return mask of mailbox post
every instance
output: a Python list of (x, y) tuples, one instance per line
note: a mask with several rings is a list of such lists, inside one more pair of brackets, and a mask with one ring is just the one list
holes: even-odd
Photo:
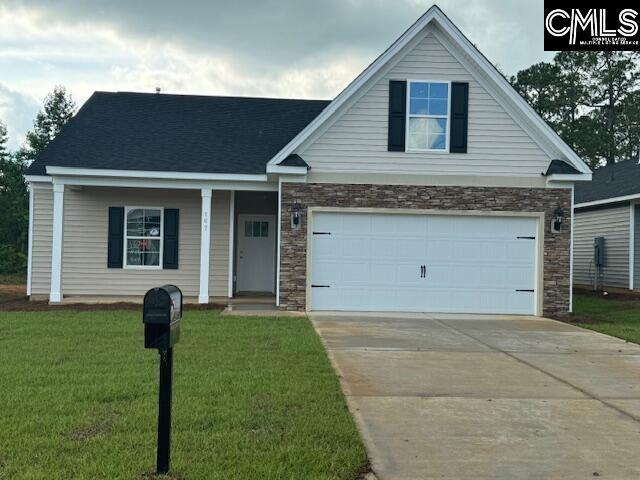
[(182, 293), (178, 287), (170, 285), (150, 289), (145, 295), (143, 306), (143, 322), (145, 330), (145, 348), (158, 349), (160, 358), (157, 456), (157, 474), (168, 474), (170, 467), (171, 404), (172, 398), (173, 364), (173, 346), (179, 341), (183, 299)]

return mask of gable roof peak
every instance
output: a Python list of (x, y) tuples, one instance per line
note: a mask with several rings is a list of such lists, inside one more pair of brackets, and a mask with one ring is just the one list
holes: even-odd
[(526, 118), (531, 128), (562, 154), (565, 160), (581, 174), (591, 175), (591, 170), (582, 160), (532, 108), (515, 90), (503, 75), (477, 48), (446, 15), (438, 6), (434, 4), (340, 93), (334, 99), (323, 111), (279, 152), (270, 160), (269, 165), (277, 165), (287, 157), (316, 131), (338, 112), (348, 99), (354, 95), (377, 73), (432, 22), (440, 27), (453, 44), (461, 48), (475, 66), (481, 70), (508, 102)]

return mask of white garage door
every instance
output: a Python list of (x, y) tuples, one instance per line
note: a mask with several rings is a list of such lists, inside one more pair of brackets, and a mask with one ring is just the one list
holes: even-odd
[(346, 213), (315, 212), (313, 216), (311, 259), (311, 310), (333, 310), (535, 314), (535, 274), (537, 219), (528, 217)]

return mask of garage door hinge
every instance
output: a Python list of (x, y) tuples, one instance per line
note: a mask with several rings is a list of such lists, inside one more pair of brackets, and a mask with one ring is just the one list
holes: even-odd
[(527, 239), (534, 240), (537, 238), (533, 236), (518, 236), (517, 239)]
[(516, 289), (516, 292), (534, 292), (534, 290), (532, 289)]
[(312, 288), (330, 288), (330, 285), (311, 285)]
[(316, 231), (312, 232), (314, 236), (315, 235), (331, 235), (331, 232), (314, 232)]

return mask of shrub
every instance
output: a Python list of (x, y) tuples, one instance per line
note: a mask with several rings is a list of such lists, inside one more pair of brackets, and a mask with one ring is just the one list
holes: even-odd
[(26, 272), (27, 264), (27, 258), (25, 254), (19, 251), (12, 245), (0, 245), (0, 274), (20, 274)]

